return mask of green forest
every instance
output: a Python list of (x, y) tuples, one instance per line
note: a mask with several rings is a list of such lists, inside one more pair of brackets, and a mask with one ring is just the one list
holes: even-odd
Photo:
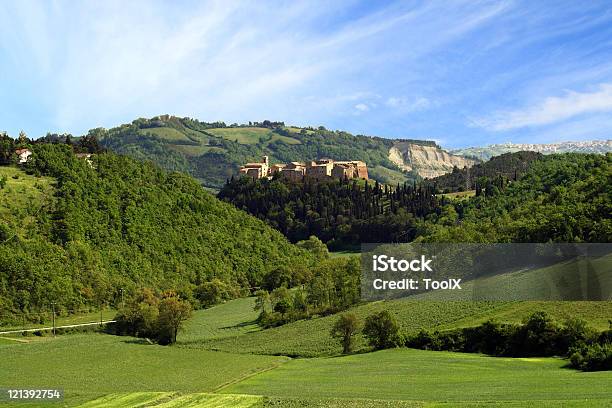
[(282, 177), (276, 177), (271, 180), (240, 177), (229, 181), (219, 192), (218, 197), (264, 220), (287, 236), (293, 242), (304, 240), (313, 234), (327, 244), (330, 249), (337, 249), (357, 247), (363, 242), (409, 242), (416, 238), (418, 221), (433, 213), (440, 212), (443, 205), (447, 200), (436, 197), (434, 187), (422, 184), (405, 184), (392, 187), (362, 180), (334, 179), (315, 181), (307, 178), (302, 181), (292, 181)]
[[(310, 265), (311, 255), (290, 243), (279, 233), (261, 221), (208, 194), (195, 179), (183, 174), (165, 172), (154, 165), (111, 153), (94, 154), (90, 162), (76, 156), (72, 146), (64, 144), (29, 143), (33, 157), (21, 170), (11, 166), (0, 166), (0, 205), (0, 311), (3, 321), (15, 313), (26, 314), (30, 320), (36, 320), (40, 310), (47, 310), (55, 303), (59, 313), (89, 306), (96, 308), (104, 304), (117, 305), (125, 291), (126, 296), (146, 287), (162, 290), (171, 289), (197, 306), (200, 286), (214, 278), (232, 287), (234, 296), (246, 295), (252, 287), (259, 286), (267, 272), (281, 265)], [(5, 140), (10, 151), (21, 142)]]
[(503, 155), (471, 170), (476, 196), (466, 200), (447, 199), (442, 192), (459, 189), (466, 181), (466, 169), (428, 181), (393, 186), (345, 180), (330, 180), (320, 183), (310, 181), (294, 182), (279, 178), (268, 180), (254, 180), (245, 177), (229, 181), (219, 193), (219, 197), (264, 220), (295, 242), (314, 234), (333, 249), (351, 247), (363, 242), (512, 242), (609, 242), (612, 238), (612, 193), (610, 185), (612, 155), (567, 154), (544, 156), (537, 153), (522, 152)]
[(435, 184), (438, 189), (445, 193), (470, 190), (485, 186), (487, 179), (495, 179), (500, 177), (514, 181), (518, 180), (527, 170), (532, 162), (543, 158), (542, 154), (535, 152), (522, 151), (515, 153), (507, 153), (494, 157), (483, 163), (479, 163), (470, 168), (459, 169), (455, 167), (451, 173), (445, 174), (432, 179), (430, 183)]
[[(433, 214), (422, 225), (419, 240), (430, 242), (597, 242), (612, 242), (612, 165), (612, 154), (603, 155), (568, 153), (564, 154), (544, 156), (532, 162), (526, 172), (515, 181), (509, 180), (502, 175), (480, 181), (489, 187), (485, 192), (471, 199), (458, 201), (446, 206), (440, 214)], [(497, 186), (494, 180), (502, 180)]]

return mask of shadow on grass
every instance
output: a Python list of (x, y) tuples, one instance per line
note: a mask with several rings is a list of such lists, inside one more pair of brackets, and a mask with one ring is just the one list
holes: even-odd
[(253, 319), (255, 320), (242, 322), (240, 323), (232, 326), (228, 326), (222, 327), (219, 329), (228, 329), (241, 328), (254, 325), (257, 325), (258, 322), (257, 319)]

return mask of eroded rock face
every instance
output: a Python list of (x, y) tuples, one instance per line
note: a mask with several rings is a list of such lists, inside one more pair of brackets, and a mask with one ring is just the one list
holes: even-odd
[(404, 142), (397, 142), (389, 151), (389, 159), (399, 167), (404, 170), (409, 171), (414, 171), (424, 178), (430, 178), (439, 176), (451, 172), (454, 166), (460, 168), (473, 166), (476, 161), (460, 156), (454, 155), (436, 147), (430, 146), (425, 146)]

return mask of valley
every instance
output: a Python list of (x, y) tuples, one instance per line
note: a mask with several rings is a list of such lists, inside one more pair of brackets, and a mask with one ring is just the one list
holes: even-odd
[[(612, 381), (610, 370), (575, 367), (569, 346), (554, 355), (541, 346), (527, 356), (469, 350), (470, 334), (491, 326), (513, 342), (532, 319), (542, 318), (544, 328), (533, 336), (568, 336), (573, 329), (595, 348), (609, 336), (612, 301), (476, 301), (472, 299), (439, 299), (434, 292), (401, 299), (367, 302), (360, 297), (360, 269), (355, 247), (373, 237), (382, 242), (610, 242), (610, 225), (607, 215), (610, 199), (606, 184), (610, 171), (610, 155), (512, 153), (463, 169), (443, 167), (453, 157), (441, 157), (432, 143), (403, 141), (413, 155), (419, 149), (426, 160), (438, 157), (428, 171), (451, 171), (428, 182), (404, 182), (398, 185), (353, 179), (290, 183), (276, 179), (235, 179), (225, 184), (218, 197), (209, 193), (192, 177), (105, 150), (92, 134), (72, 144), (49, 140), (29, 143), (33, 158), (25, 164), (0, 166), (1, 189), (0, 306), (2, 329), (47, 327), (55, 317), (57, 325), (111, 319), (118, 321), (103, 327), (70, 328), (53, 337), (49, 331), (5, 334), (0, 339), (0, 383), (16, 387), (63, 388), (65, 393), (64, 406), (114, 407), (177, 406), (310, 407), (473, 406), (499, 404), (506, 406), (608, 406), (612, 395), (604, 385)], [(384, 168), (389, 142), (315, 129), (282, 134), (285, 128), (227, 128), (190, 122), (190, 131), (142, 122), (147, 125), (130, 137), (134, 124), (119, 132), (140, 144), (144, 137), (156, 141), (144, 150), (135, 149), (132, 157), (160, 159), (184, 172), (180, 157), (154, 146), (171, 142), (189, 150), (199, 138), (206, 143), (266, 151), (262, 146), (302, 146), (307, 155), (320, 154), (305, 138), (317, 138), (333, 152), (331, 141), (345, 141), (351, 159), (371, 160)], [(506, 272), (485, 278), (477, 284), (540, 298), (551, 294), (541, 280), (561, 280), (574, 267), (569, 263), (539, 270)], [(349, 353), (334, 332), (341, 318), (349, 315), (360, 325), (387, 315), (397, 334), (380, 348), (364, 327), (354, 332)], [(415, 345), (418, 339), (440, 339), (446, 336), (467, 346), (449, 344)], [(163, 337), (172, 318), (176, 337)], [(371, 143), (378, 148), (367, 151), (361, 143)], [(100, 142), (113, 137), (100, 132)], [(607, 274), (598, 281), (610, 284)]]
[[(4, 369), (0, 373), (0, 383), (18, 386), (63, 387), (65, 392), (64, 405), (70, 407), (182, 406), (309, 407), (471, 406), (496, 401), (504, 406), (521, 406), (528, 403), (551, 407), (572, 406), (604, 406), (612, 400), (612, 394), (606, 385), (612, 380), (611, 372), (583, 373), (565, 368), (565, 361), (557, 358), (503, 358), (461, 353), (398, 349), (340, 357), (341, 348), (328, 337), (333, 316), (300, 321), (275, 329), (262, 330), (253, 325), (255, 298), (243, 298), (197, 312), (181, 334), (177, 344), (170, 347), (153, 345), (139, 339), (102, 334), (74, 334), (51, 337), (25, 337), (26, 342), (0, 342), (0, 355)], [(465, 303), (392, 301), (358, 306), (355, 310), (364, 314), (385, 308), (392, 309), (405, 329), (436, 328), (445, 329), (473, 324), (483, 319), (495, 318), (501, 321), (515, 321), (535, 310), (547, 310), (558, 316), (579, 316), (600, 327), (612, 311), (612, 303), (576, 302)], [(289, 358), (292, 342), (297, 349), (311, 350), (307, 358)], [(248, 346), (257, 344), (255, 338), (262, 335), (267, 338), (258, 342), (268, 348)], [(30, 406), (21, 402), (13, 406)]]

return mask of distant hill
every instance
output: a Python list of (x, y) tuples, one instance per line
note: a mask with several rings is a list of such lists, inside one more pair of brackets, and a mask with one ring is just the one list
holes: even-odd
[(149, 119), (137, 119), (131, 123), (110, 129), (93, 129), (89, 133), (96, 135), (102, 145), (110, 150), (142, 160), (150, 160), (166, 169), (186, 172), (197, 178), (204, 186), (219, 189), (228, 178), (238, 173), (239, 166), (247, 162), (259, 161), (266, 154), (272, 163), (310, 160), (327, 157), (337, 160), (360, 160), (367, 163), (370, 177), (385, 184), (395, 184), (449, 172), (455, 166), (472, 165), (473, 161), (452, 155), (444, 151), (432, 141), (405, 139), (396, 140), (351, 134), (343, 131), (331, 131), (321, 127), (302, 128), (287, 126), (281, 122), (257, 122), (244, 125), (233, 124), (229, 126), (222, 122), (208, 123), (192, 119), (163, 115)]
[(532, 162), (544, 156), (541, 153), (524, 151), (513, 153), (506, 153), (492, 158), (488, 161), (477, 164), (470, 168), (454, 168), (452, 172), (431, 179), (431, 183), (433, 183), (437, 186), (438, 190), (445, 193), (463, 191), (474, 189), (479, 179), (485, 177), (491, 179), (501, 176), (509, 180), (516, 181), (527, 170)]
[(259, 220), (217, 199), (187, 175), (165, 172), (155, 166), (111, 153), (95, 154), (91, 163), (76, 156), (69, 145), (33, 144), (33, 160), (23, 168), (0, 165), (0, 225), (0, 323), (16, 313), (28, 315), (34, 321), (41, 310), (48, 311), (51, 302), (56, 302), (57, 309), (64, 312), (85, 307), (98, 307), (100, 303), (118, 305), (124, 290), (126, 297), (145, 286), (158, 291), (171, 289), (197, 304), (199, 286), (215, 277), (228, 284), (237, 296), (249, 293), (250, 288), (260, 285), (264, 275), (280, 265), (309, 264), (309, 258), (302, 250), (291, 244), (279, 233)]
[(510, 143), (489, 145), (484, 147), (473, 147), (450, 150), (451, 153), (480, 160), (488, 160), (492, 157), (497, 156), (501, 154), (522, 151), (532, 151), (544, 154), (563, 153), (593, 153), (604, 154), (608, 152), (612, 152), (612, 140), (593, 140), (595, 141), (565, 142), (546, 144), (516, 144)]

